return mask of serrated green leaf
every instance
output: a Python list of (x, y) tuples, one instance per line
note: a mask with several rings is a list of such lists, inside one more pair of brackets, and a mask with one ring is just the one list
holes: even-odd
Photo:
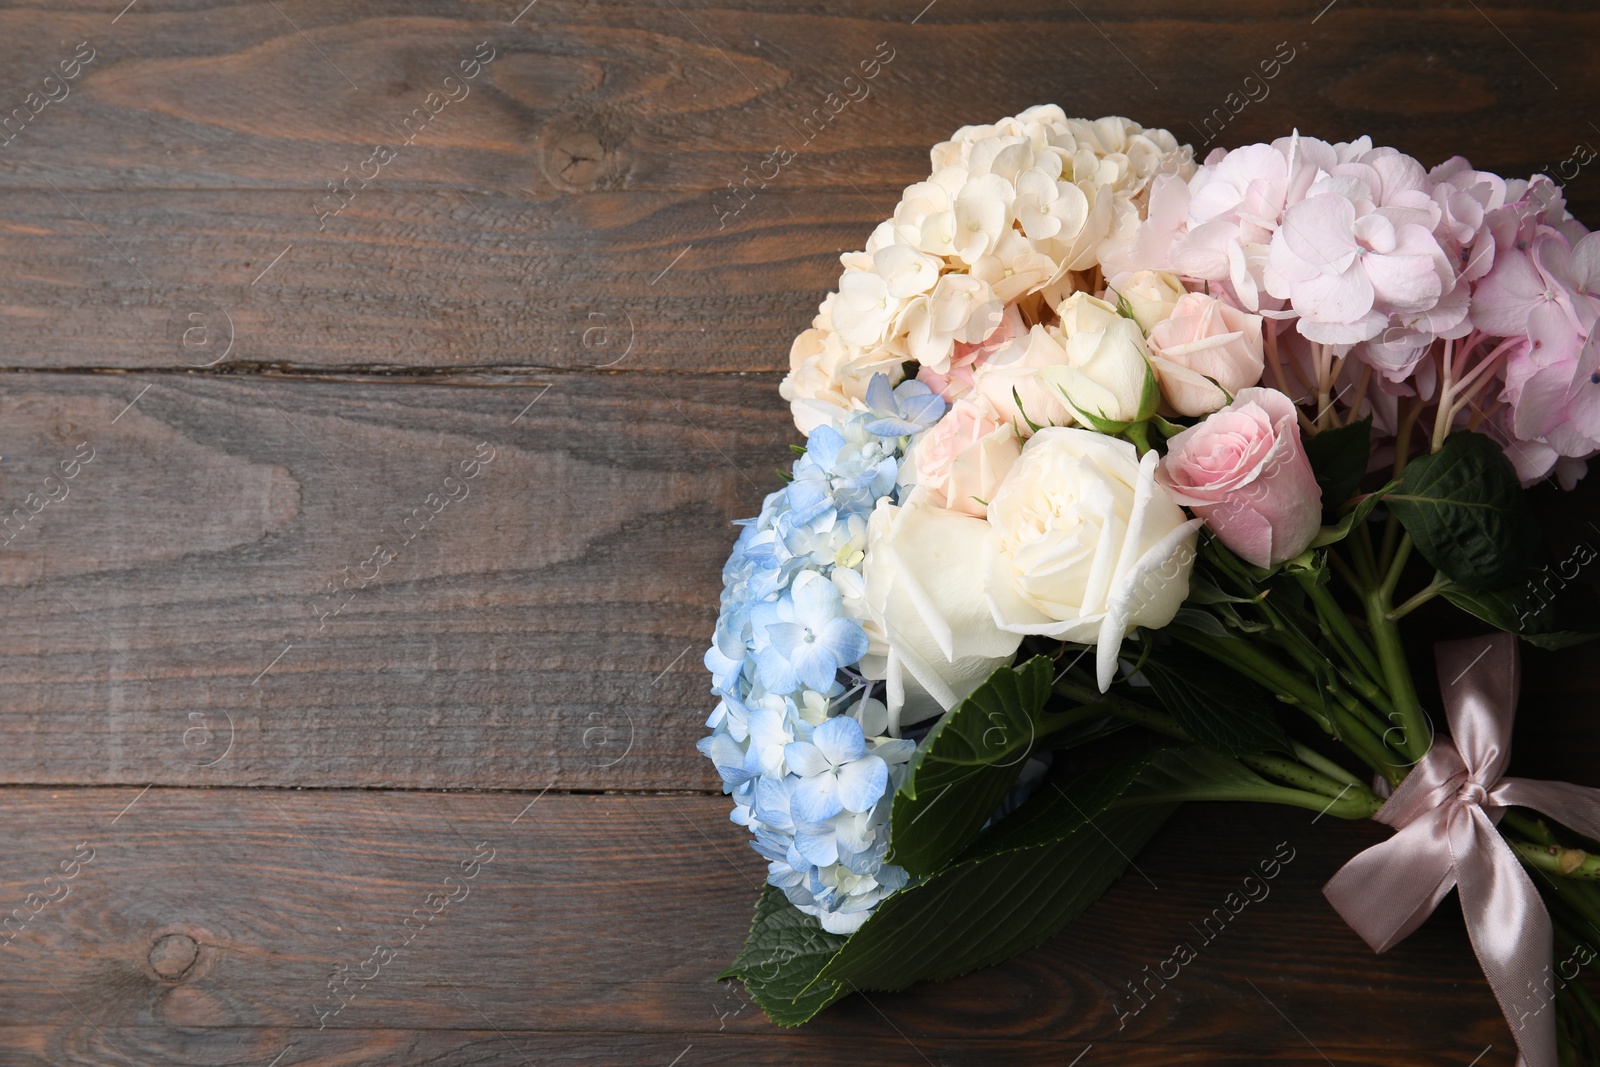
[[(781, 1025), (799, 1025), (849, 991), (901, 989), (919, 981), (949, 978), (1002, 961), (1053, 936), (1108, 889), (1176, 806), (1154, 802), (1108, 811), (1145, 768), (1154, 753), (1146, 752), (1108, 764), (1065, 785), (1049, 784), (970, 847), (967, 854), (946, 870), (885, 900), (859, 930), (847, 939), (824, 933), (816, 920), (799, 912), (777, 890), (764, 889), (748, 942), (724, 976), (743, 979), (760, 1005)], [(828, 945), (838, 947), (823, 960)]]
[(1334, 525), (1341, 506), (1356, 492), (1366, 472), (1370, 456), (1370, 433), (1372, 420), (1370, 416), (1344, 426), (1327, 429), (1303, 438), (1306, 454), (1321, 489), (1324, 514), (1329, 525)]
[(1291, 750), (1290, 742), (1276, 714), (1276, 700), (1257, 684), (1187, 646), (1173, 644), (1151, 653), (1141, 671), (1164, 708), (1197, 743), (1228, 755)]
[(1396, 488), (1385, 500), (1427, 562), (1468, 592), (1494, 590), (1516, 581), (1537, 558), (1541, 535), (1510, 461), (1489, 437), (1468, 431), (1452, 433), (1438, 452), (1412, 460)]
[(1049, 695), (1054, 663), (1046, 656), (1036, 656), (1019, 668), (1002, 667), (944, 717), (919, 746), (909, 774), (892, 801), (889, 861), (918, 876), (933, 873), (959, 853), (978, 833), (1013, 784), (1043, 731), (1042, 712)]
[(801, 912), (790, 903), (781, 891), (767, 884), (758, 899), (753, 926), (739, 954), (718, 979), (738, 978), (773, 1022), (786, 1026), (798, 1026), (849, 991), (840, 984), (814, 982), (817, 972), (844, 946), (847, 937), (825, 932), (817, 919)]
[(888, 898), (818, 976), (819, 983), (836, 982), (860, 989), (893, 990), (921, 980), (942, 980), (1002, 961), (1053, 936), (1107, 890), (1170, 813), (1173, 805), (1153, 805), (1106, 811), (1148, 764), (1148, 751), (1082, 777), (1064, 786), (1049, 784), (977, 842), (961, 860), (924, 883)]
[(1440, 592), (1446, 600), (1472, 615), (1537, 647), (1554, 650), (1570, 647), (1600, 637), (1600, 598), (1591, 587), (1565, 578), (1551, 565), (1529, 570), (1523, 581), (1491, 592), (1472, 592), (1450, 585)]

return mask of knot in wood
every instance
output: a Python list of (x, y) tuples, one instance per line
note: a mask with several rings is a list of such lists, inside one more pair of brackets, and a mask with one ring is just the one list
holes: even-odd
[(189, 973), (199, 955), (199, 944), (194, 938), (182, 933), (169, 933), (158, 938), (149, 951), (149, 963), (156, 974), (169, 981), (179, 981)]

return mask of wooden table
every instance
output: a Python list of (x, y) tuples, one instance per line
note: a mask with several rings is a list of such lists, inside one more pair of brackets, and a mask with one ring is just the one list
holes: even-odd
[[(400, 2), (70, 0), (0, 10), (0, 114), (13, 107), (0, 151), (0, 453), (0, 782), (0, 910), (16, 908), (0, 976), (0, 1065), (429, 1065), (1074, 1064), (1512, 1064), (1512, 1044), (1450, 904), (1387, 957), (1374, 957), (1320, 899), (1324, 878), (1380, 830), (1291, 811), (1193, 807), (1173, 821), (1125, 879), (1068, 932), (1010, 964), (943, 985), (850, 999), (802, 1031), (779, 1031), (733, 986), (712, 980), (740, 944), (763, 871), (694, 746), (709, 702), (701, 665), (733, 519), (754, 513), (796, 437), (775, 388), (789, 347), (839, 268), (951, 129), (1053, 99), (1075, 114), (1126, 113), (1195, 142), (1242, 144), (1299, 129), (1335, 139), (1367, 132), (1432, 164), (1459, 150), (1507, 175), (1566, 168), (1574, 211), (1600, 224), (1600, 176), (1573, 161), (1575, 144), (1600, 145), (1594, 61), (1600, 15), (1582, 0), (1546, 4), (1326, 1), (821, 4), (481, 0)], [(1542, 774), (1600, 785), (1591, 652), (1531, 660), (1520, 754)], [(1283, 841), (1296, 853), (1280, 879), (1137, 1015), (1126, 992)], [(875, 56), (877, 73), (839, 114), (815, 110)], [(1560, 526), (1570, 544), (1600, 510), (1591, 492)], [(348, 973), (369, 979), (336, 1015), (331, 985)], [(775, 178), (742, 186), (780, 146), (794, 153)], [(1265, 61), (1292, 53), (1270, 82), (1245, 81)]]

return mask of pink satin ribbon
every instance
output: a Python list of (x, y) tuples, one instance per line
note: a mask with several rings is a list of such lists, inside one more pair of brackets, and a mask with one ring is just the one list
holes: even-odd
[(1501, 777), (1509, 757), (1519, 678), (1516, 638), (1503, 634), (1437, 645), (1437, 666), (1451, 737), (1440, 737), (1373, 818), (1396, 829), (1394, 836), (1349, 860), (1323, 889), (1340, 916), (1378, 952), (1384, 952), (1416, 930), (1452, 888), (1457, 888), (1470, 941), (1515, 1037), (1524, 1067), (1557, 1067), (1555, 1009), (1547, 979), (1552, 947), (1551, 924), (1537, 889), (1495, 826), (1508, 806), (1531, 808), (1585, 835), (1600, 837), (1600, 791), (1568, 784)]

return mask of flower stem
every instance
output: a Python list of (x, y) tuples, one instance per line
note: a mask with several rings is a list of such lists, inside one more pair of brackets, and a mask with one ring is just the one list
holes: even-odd
[(1340, 783), (1299, 762), (1265, 754), (1247, 754), (1236, 757), (1240, 762), (1261, 774), (1267, 775), (1291, 786), (1318, 793), (1330, 799), (1341, 799), (1352, 791), (1371, 801), (1369, 814), (1377, 811), (1383, 802), (1360, 783)]
[(1158, 803), (1201, 801), (1266, 803), (1293, 806), (1344, 819), (1356, 820), (1370, 818), (1382, 803), (1374, 798), (1370, 801), (1351, 792), (1331, 802), (1324, 794), (1270, 784), (1248, 785), (1218, 782), (1188, 785), (1172, 791), (1126, 794), (1113, 803), (1113, 807)]
[(1355, 786), (1366, 787), (1361, 779), (1335, 762), (1323, 756), (1314, 750), (1298, 742), (1291, 741), (1292, 750), (1297, 760), (1336, 781)]
[[(1421, 705), (1407, 664), (1399, 630), (1391, 615), (1390, 593), (1393, 587), (1386, 581), (1384, 586), (1366, 593), (1365, 600), (1368, 622), (1393, 708), (1393, 732), (1399, 732), (1401, 736), (1395, 746), (1406, 757), (1413, 762), (1421, 759), (1431, 746), (1432, 738), (1430, 726)], [(1409, 536), (1402, 540), (1398, 562), (1403, 562), (1403, 554), (1409, 550)], [(1398, 573), (1398, 566), (1391, 572)]]
[(1556, 877), (1588, 881), (1600, 881), (1600, 857), (1590, 856), (1581, 850), (1565, 849), (1557, 845), (1541, 845), (1515, 840), (1508, 840), (1508, 844), (1524, 863)]
[(1390, 562), (1383, 584), (1380, 589), (1385, 599), (1390, 599), (1401, 578), (1405, 564), (1413, 547), (1412, 537), (1408, 533), (1402, 536)]
[(1409, 453), (1413, 431), (1423, 407), (1423, 403), (1420, 399), (1414, 404), (1405, 408), (1399, 418), (1395, 440), (1396, 454), (1393, 469), (1393, 477), (1398, 478), (1403, 472), (1410, 457)]
[(1387, 618), (1391, 621), (1398, 620), (1412, 611), (1433, 599), (1452, 584), (1450, 580), (1440, 573), (1436, 573), (1435, 577), (1429, 585), (1388, 613)]
[[(1129, 803), (1165, 802), (1169, 800), (1226, 800), (1282, 803), (1327, 813), (1346, 819), (1369, 818), (1384, 802), (1341, 768), (1317, 757), (1318, 761), (1335, 772), (1328, 776), (1320, 768), (1270, 755), (1260, 754), (1235, 757), (1244, 765), (1285, 783), (1289, 786), (1244, 787), (1223, 783), (1186, 786), (1177, 795), (1143, 796)], [(1066, 679), (1055, 684), (1054, 692), (1182, 741), (1193, 739), (1172, 717), (1131, 700), (1112, 695), (1101, 695), (1089, 687)]]
[(1553, 845), (1558, 843), (1554, 834), (1542, 820), (1528, 817), (1516, 809), (1508, 809), (1502, 816), (1500, 825), (1514, 830), (1538, 844)]
[(1431, 451), (1437, 451), (1447, 433), (1451, 415), (1450, 411), (1455, 377), (1455, 358), (1454, 339), (1448, 339), (1444, 343), (1440, 365), (1439, 403), (1436, 412), (1431, 444)]
[(1127, 721), (1180, 740), (1192, 740), (1191, 736), (1173, 719), (1166, 714), (1133, 701), (1111, 694), (1101, 694), (1090, 687), (1065, 679), (1054, 683), (1054, 691), (1060, 695), (1098, 709), (1100, 713), (1108, 713)]
[(1374, 553), (1370, 528), (1366, 523), (1362, 523), (1350, 539), (1353, 560), (1357, 579), (1351, 586), (1359, 592), (1375, 587), (1379, 582), (1378, 567)]
[(1320, 709), (1321, 702), (1313, 685), (1306, 680), (1296, 676), (1256, 648), (1242, 641), (1216, 637), (1185, 627), (1173, 627), (1172, 632), (1174, 637), (1193, 648), (1225, 662), (1280, 696), (1311, 709)]
[(1221, 639), (1184, 627), (1174, 627), (1171, 631), (1178, 640), (1227, 664), (1310, 715), (1327, 734), (1343, 742), (1374, 771), (1382, 775), (1393, 784), (1403, 778), (1404, 760), (1397, 759), (1378, 737), (1341, 703), (1325, 700), (1312, 682), (1297, 676), (1254, 647), (1241, 641)]
[(1325, 630), (1357, 668), (1365, 673), (1370, 680), (1376, 682), (1383, 678), (1381, 666), (1366, 641), (1362, 639), (1349, 617), (1337, 603), (1328, 587), (1317, 580), (1316, 575), (1306, 572), (1298, 572), (1297, 577), (1312, 603)]

